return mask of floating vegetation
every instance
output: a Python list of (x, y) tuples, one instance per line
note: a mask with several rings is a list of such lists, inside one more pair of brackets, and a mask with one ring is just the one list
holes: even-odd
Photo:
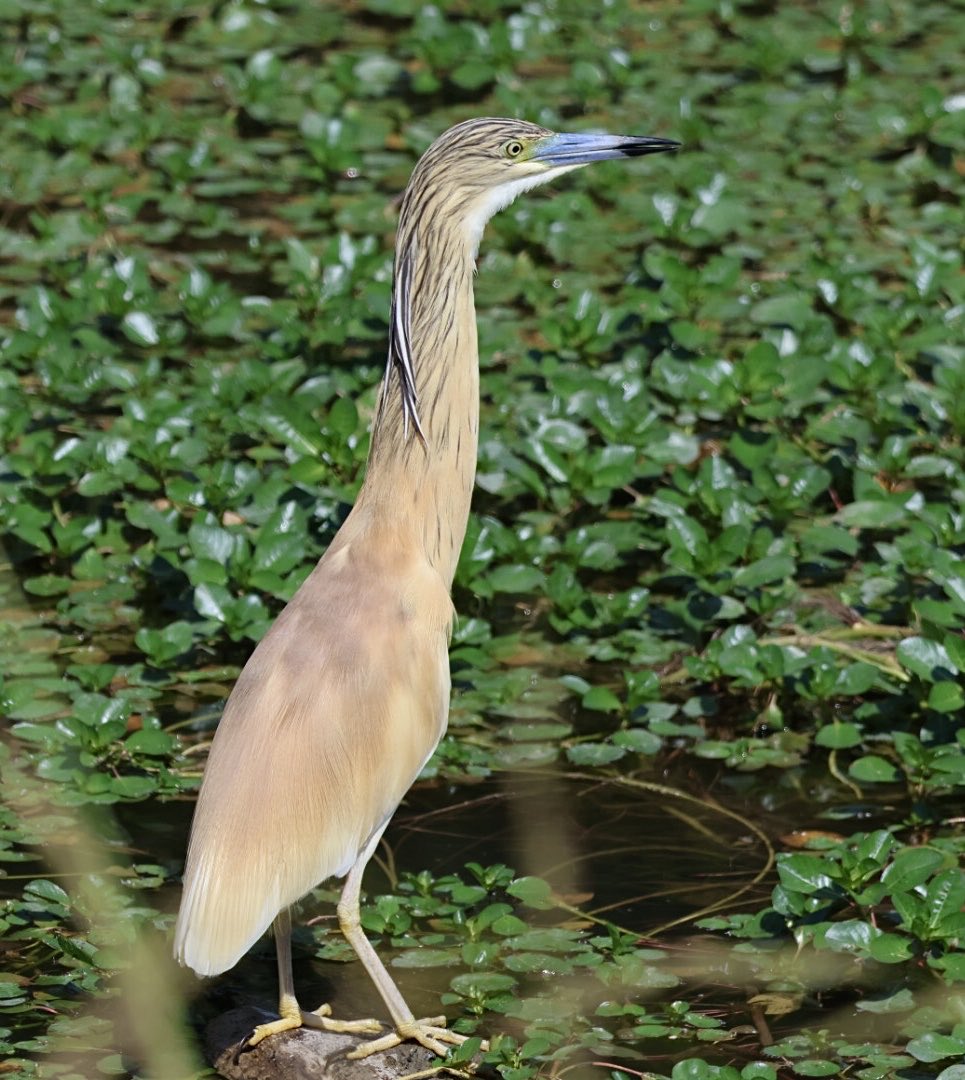
[[(846, 1075), (865, 1080), (962, 1080), (965, 1040), (962, 792), (965, 785), (965, 454), (961, 21), (945, 2), (767, 5), (733, 2), (423, 4), (405, 0), (82, 6), (0, 4), (3, 176), (0, 180), (0, 699), (2, 768), (0, 1042), (4, 1076), (187, 1075), (197, 1028), (223, 1004), (203, 993), (182, 1025), (172, 1002), (188, 992), (164, 961), (191, 804), (220, 707), (243, 660), (332, 538), (360, 483), (388, 328), (394, 200), (431, 137), (467, 115), (519, 115), (558, 129), (648, 132), (682, 140), (682, 152), (631, 171), (605, 168), (514, 206), (492, 222), (477, 274), (483, 401), (478, 491), (457, 578), (451, 729), (390, 836), (362, 916), (409, 992), (492, 1045), (487, 1058), (509, 1080), (568, 1073), (698, 1080), (765, 1080)], [(314, 921), (295, 938), (302, 964), (341, 987), (355, 978), (335, 937)], [(166, 1019), (147, 1032), (126, 1014), (150, 990)], [(255, 967), (217, 983), (227, 996)]]

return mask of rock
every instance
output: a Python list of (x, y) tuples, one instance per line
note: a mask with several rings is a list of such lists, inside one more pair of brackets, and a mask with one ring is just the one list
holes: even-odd
[(207, 1058), (220, 1075), (228, 1080), (392, 1080), (430, 1068), (434, 1058), (432, 1052), (415, 1043), (407, 1043), (363, 1059), (349, 1060), (345, 1054), (368, 1041), (366, 1037), (302, 1028), (267, 1038), (253, 1049), (244, 1049), (245, 1041), (255, 1026), (275, 1018), (257, 1008), (249, 1006), (231, 1010), (212, 1021), (205, 1031), (205, 1046)]

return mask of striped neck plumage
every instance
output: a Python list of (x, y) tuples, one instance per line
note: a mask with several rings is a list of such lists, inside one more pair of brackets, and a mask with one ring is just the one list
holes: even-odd
[(428, 558), (450, 582), (464, 535), (475, 474), (478, 433), (478, 352), (473, 292), (474, 265), (468, 236), (456, 223), (434, 216), (409, 227), (404, 219), (400, 224), (391, 315), (389, 354), (374, 424), (366, 479), (359, 499), (390, 507), (401, 528), (407, 518), (418, 528)]

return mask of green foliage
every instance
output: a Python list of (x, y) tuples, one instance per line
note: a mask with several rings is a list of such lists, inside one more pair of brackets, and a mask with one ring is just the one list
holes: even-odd
[(931, 846), (901, 847), (888, 830), (854, 835), (845, 843), (818, 842), (819, 854), (779, 854), (777, 868), (780, 881), (772, 896), (773, 908), (754, 916), (753, 927), (766, 924), (775, 932), (780, 920), (796, 942), (886, 964), (896, 964), (916, 958), (950, 983), (961, 982), (965, 975), (959, 951), (965, 928), (965, 872), (958, 867), (960, 851), (951, 843), (937, 841)]
[[(493, 1041), (489, 1060), (510, 1080), (596, 1059), (620, 1080), (647, 1071), (676, 1080), (776, 1080), (778, 1075), (962, 1079), (960, 805), (965, 779), (965, 536), (965, 348), (961, 345), (962, 32), (945, 2), (769, 5), (734, 2), (425, 4), (420, 2), (171, 4), (142, 10), (50, 0), (29, 13), (0, 2), (4, 214), (0, 220), (0, 709), (6, 806), (0, 812), (0, 862), (27, 875), (4, 883), (0, 933), (13, 944), (0, 979), (0, 1049), (18, 1061), (56, 1051), (108, 1076), (129, 1069), (100, 1005), (125, 941), (100, 942), (72, 882), (36, 868), (36, 852), (70, 844), (78, 813), (144, 801), (135, 844), (111, 832), (112, 874), (124, 883), (128, 926), (165, 927), (156, 894), (180, 869), (146, 822), (197, 784), (203, 750), (238, 667), (336, 532), (360, 481), (387, 332), (394, 199), (418, 155), (448, 124), (471, 115), (521, 115), (554, 127), (663, 134), (685, 142), (676, 156), (597, 168), (504, 210), (488, 230), (477, 277), (484, 393), (477, 497), (457, 575), (451, 728), (424, 775), (454, 782), (552, 764), (597, 778), (669, 771), (777, 835), (787, 829), (788, 791), (797, 817), (873, 822), (780, 856), (770, 902), (706, 919), (728, 961), (694, 973), (624, 932), (589, 922), (541, 879), (474, 863), (463, 877), (413, 874), (365, 908), (365, 924), (399, 965), (443, 968), (449, 1010)], [(681, 870), (671, 858), (654, 866), (653, 889)], [(344, 960), (345, 947), (325, 936), (319, 954)], [(861, 1016), (860, 1029), (842, 1019), (841, 998)]]

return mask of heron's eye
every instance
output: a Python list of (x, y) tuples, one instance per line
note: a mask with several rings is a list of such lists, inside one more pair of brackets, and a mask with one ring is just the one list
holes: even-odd
[(504, 145), (504, 153), (510, 158), (518, 158), (522, 153), (524, 148), (521, 142), (513, 140)]

